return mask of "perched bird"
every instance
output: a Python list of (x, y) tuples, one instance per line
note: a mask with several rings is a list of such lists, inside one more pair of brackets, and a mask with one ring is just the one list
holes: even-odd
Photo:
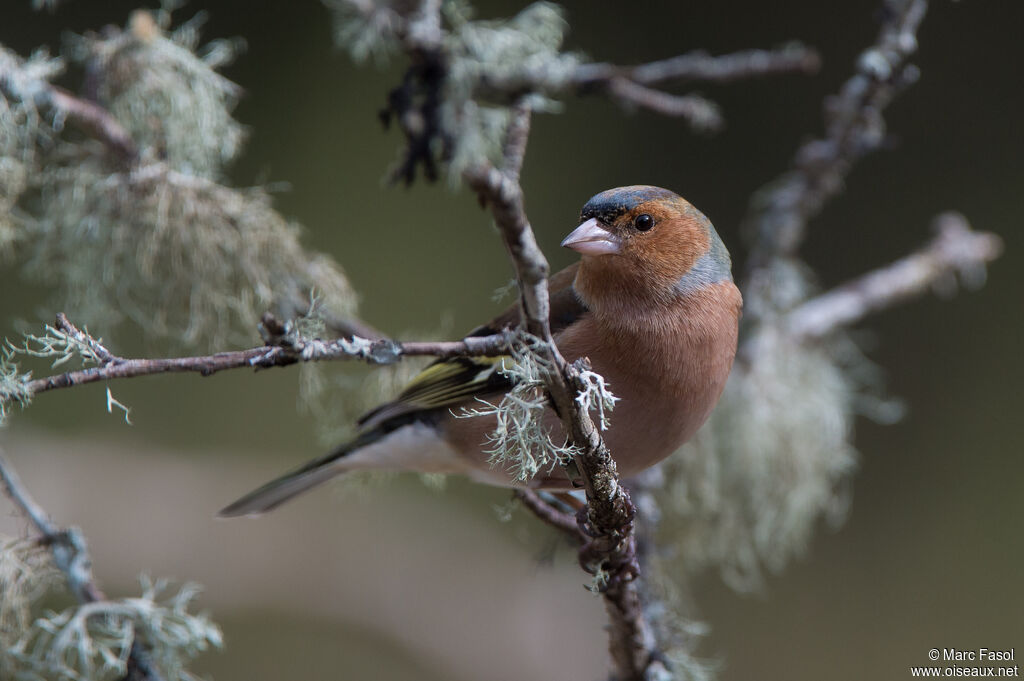
[[(708, 218), (672, 191), (651, 186), (627, 186), (599, 193), (582, 206), (581, 223), (561, 244), (582, 254), (581, 261), (550, 277), (551, 324), (557, 346), (568, 361), (585, 356), (619, 399), (605, 437), (622, 477), (629, 477), (660, 461), (689, 439), (708, 418), (724, 388), (735, 354), (742, 297), (732, 280), (729, 254)], [(220, 516), (257, 515), (343, 472), (375, 469), (464, 474), (479, 481), (506, 486), (518, 485), (508, 470), (488, 464), (488, 436), (495, 428), (494, 416), (455, 418), (462, 408), (499, 400), (513, 380), (500, 370), (501, 358), (457, 358), (434, 361), (393, 400), (362, 416), (356, 439), (248, 494), (221, 511)], [(514, 307), (473, 332), (469, 336), (491, 335), (518, 323), (518, 308)], [(543, 489), (568, 489), (571, 483), (559, 467), (525, 484)], [(550, 409), (546, 418), (554, 439), (564, 435), (560, 421)]]

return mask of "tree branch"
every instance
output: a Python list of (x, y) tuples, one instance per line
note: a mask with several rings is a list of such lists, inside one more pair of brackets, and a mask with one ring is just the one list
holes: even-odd
[(649, 63), (629, 67), (603, 63), (581, 64), (571, 78), (572, 85), (581, 93), (604, 92), (623, 103), (635, 105), (666, 116), (681, 117), (687, 120), (692, 128), (699, 131), (715, 131), (721, 128), (724, 122), (717, 106), (712, 102), (696, 94), (676, 95), (654, 88), (655, 85), (677, 84), (692, 81), (724, 83), (740, 79), (792, 73), (813, 74), (820, 68), (820, 58), (816, 52), (796, 42), (777, 50), (749, 50), (718, 56), (699, 51)]
[[(54, 129), (60, 129), (65, 121), (69, 121), (87, 135), (99, 142), (127, 168), (140, 160), (142, 153), (133, 137), (111, 112), (96, 102), (80, 97), (39, 77), (19, 75), (15, 67), (8, 70), (0, 69), (0, 95), (21, 101), (31, 102), (33, 106), (49, 111), (54, 119)], [(159, 162), (134, 168), (135, 179), (142, 180), (156, 177), (160, 182), (171, 178), (176, 185), (206, 191), (221, 186), (214, 181), (169, 169)], [(338, 336), (347, 337), (357, 336), (376, 340), (385, 338), (382, 333), (366, 322), (354, 317), (327, 316), (324, 321), (328, 328)], [(301, 314), (307, 300), (286, 300), (279, 303), (291, 306), (296, 315)]]
[(139, 156), (139, 149), (131, 135), (110, 112), (96, 103), (77, 97), (60, 87), (51, 85), (42, 89), (35, 102), (44, 104), (55, 110), (55, 114), (73, 122), (85, 133), (102, 143), (127, 165), (137, 160)]
[(558, 509), (548, 502), (535, 490), (527, 488), (521, 488), (514, 491), (514, 497), (541, 520), (567, 535), (572, 541), (579, 542), (583, 540), (576, 517)]
[[(533, 80), (523, 80), (521, 76), (514, 83), (488, 78), (487, 89), (497, 94), (514, 95), (530, 91), (550, 94), (570, 88), (583, 93), (600, 91), (616, 79), (647, 86), (684, 83), (693, 81), (727, 83), (742, 79), (789, 74), (814, 74), (820, 69), (821, 61), (817, 51), (798, 42), (792, 42), (773, 50), (753, 49), (715, 56), (701, 50), (639, 65), (627, 66), (598, 62), (579, 65), (569, 79), (556, 84), (545, 77), (542, 70), (535, 73)], [(408, 51), (439, 50), (443, 43), (443, 30), (440, 13), (440, 3), (436, 0), (420, 0), (419, 4), (409, 2), (400, 10), (368, 0), (342, 0), (353, 10), (395, 35)]]
[[(14, 470), (0, 452), (0, 479), (9, 498), (26, 516), (39, 533), (42, 542), (50, 548), (56, 567), (64, 574), (69, 590), (81, 604), (105, 601), (107, 597), (98, 587), (92, 574), (91, 563), (84, 536), (77, 528), (62, 529), (53, 522), (43, 508), (35, 501)], [(162, 677), (151, 663), (149, 654), (136, 638), (133, 642), (128, 656), (126, 681), (162, 681)]]
[(511, 120), (507, 131), (503, 153), (504, 162), (503, 167), (504, 172), (509, 179), (518, 183), (525, 158), (526, 149), (530, 132), (531, 110), (526, 100), (521, 100), (513, 106)]
[[(542, 68), (510, 74), (490, 74), (480, 85), (479, 96), (505, 104), (528, 91), (551, 96), (573, 92), (580, 94), (608, 93), (618, 98), (632, 101), (628, 94), (624, 96), (613, 91), (614, 87), (626, 83), (639, 90), (651, 90), (668, 97), (673, 96), (655, 89), (654, 86), (675, 85), (695, 81), (725, 83), (740, 79), (787, 74), (814, 74), (820, 67), (820, 58), (815, 51), (795, 42), (777, 50), (748, 50), (716, 57), (700, 51), (633, 66), (624, 66), (605, 63), (580, 63), (567, 78), (562, 74), (550, 73)], [(667, 113), (674, 116), (679, 113)]]
[[(550, 64), (535, 64), (529, 68), (487, 72), (472, 84), (472, 99), (513, 108), (528, 95), (555, 97), (572, 93), (583, 94), (602, 93), (626, 106), (641, 107), (666, 116), (684, 118), (695, 132), (719, 131), (724, 122), (716, 104), (697, 94), (676, 95), (653, 87), (691, 81), (719, 82), (789, 73), (815, 73), (821, 65), (817, 52), (796, 42), (775, 50), (748, 50), (716, 57), (699, 51), (632, 67), (601, 63), (578, 64), (567, 73), (563, 68), (552, 68)], [(446, 161), (458, 130), (445, 130), (436, 110), (440, 103), (440, 94), (451, 56), (446, 48), (438, 3), (434, 0), (406, 4), (400, 8), (376, 6), (366, 0), (339, 0), (360, 14), (365, 21), (392, 34), (412, 60), (401, 86), (392, 90), (380, 118), (387, 124), (395, 119), (407, 140), (404, 156), (391, 175), (393, 181), (413, 182), (420, 164), (430, 182), (437, 178), (437, 157)]]
[(40, 77), (16, 78), (13, 74), (0, 71), (0, 95), (19, 101), (28, 102), (35, 107), (49, 111), (57, 122), (70, 121), (91, 137), (99, 141), (124, 163), (129, 164), (138, 158), (139, 150), (131, 135), (112, 114), (96, 103), (82, 99)]
[(854, 324), (869, 314), (894, 305), (952, 278), (954, 286), (958, 274), (969, 283), (979, 283), (984, 277), (986, 264), (997, 258), (1002, 252), (1002, 241), (996, 234), (972, 231), (964, 216), (954, 213), (945, 213), (936, 218), (933, 226), (937, 234), (924, 248), (894, 263), (864, 275), (803, 303), (789, 313), (786, 323), (790, 335), (802, 341), (818, 339), (839, 328)]
[(825, 202), (840, 192), (854, 161), (883, 145), (885, 138), (885, 125), (881, 113), (897, 94), (918, 79), (918, 69), (907, 62), (917, 48), (916, 33), (927, 7), (927, 0), (896, 0), (886, 6), (886, 14), (875, 43), (860, 55), (855, 73), (842, 87), (839, 94), (827, 100), (825, 107), (826, 131), (824, 138), (811, 140), (800, 147), (795, 156), (793, 169), (768, 186), (755, 200), (749, 222), (753, 228), (754, 242), (748, 263), (748, 283), (759, 285), (757, 271), (763, 269), (776, 257), (793, 255), (805, 236), (807, 222), (819, 213)]
[[(536, 351), (544, 364), (551, 369), (545, 373), (545, 381), (552, 403), (572, 441), (580, 450), (573, 463), (587, 497), (587, 512), (580, 517), (580, 529), (589, 539), (580, 551), (580, 561), (585, 570), (597, 576), (610, 620), (610, 651), (617, 677), (623, 681), (644, 679), (657, 658), (653, 635), (644, 617), (640, 595), (635, 580), (639, 575), (633, 526), (635, 510), (624, 487), (619, 484), (616, 465), (587, 411), (581, 408), (575, 397), (586, 387), (580, 378), (581, 366), (567, 364), (554, 342), (549, 325), (549, 305), (547, 285), (548, 264), (536, 241), (525, 212), (522, 190), (517, 180), (521, 155), (517, 152), (505, 158), (505, 170), (501, 171), (486, 162), (481, 162), (464, 171), (464, 179), (489, 207), (513, 263), (519, 283), (523, 326), (527, 332), (544, 341)], [(513, 127), (525, 138), (528, 131), (529, 109), (521, 108), (515, 112), (517, 120)]]
[(720, 130), (724, 124), (719, 108), (714, 103), (699, 95), (675, 95), (651, 88), (624, 77), (614, 77), (607, 83), (607, 90), (610, 95), (622, 102), (632, 104), (665, 116), (685, 118), (693, 130), (710, 132)]
[[(300, 362), (360, 359), (372, 364), (390, 364), (398, 361), (404, 356), (431, 356), (441, 358), (460, 356), (498, 356), (508, 351), (510, 339), (507, 334), (470, 337), (457, 341), (411, 341), (401, 342), (385, 338), (374, 340), (358, 337), (331, 340), (307, 339), (291, 334), (272, 335), (272, 344), (241, 350), (197, 356), (166, 358), (125, 358), (117, 356), (68, 321), (64, 313), (57, 315), (56, 328), (89, 344), (100, 359), (99, 366), (56, 374), (28, 381), (26, 387), (30, 395), (95, 382), (165, 373), (198, 373), (205, 377), (224, 370), (243, 368), (263, 369), (290, 365)], [(265, 325), (272, 318), (264, 317)]]
[(817, 73), (822, 61), (816, 51), (798, 43), (792, 43), (776, 50), (747, 50), (713, 57), (704, 51), (698, 51), (644, 64), (626, 67), (605, 63), (593, 63), (581, 65), (574, 74), (573, 81), (576, 86), (583, 88), (606, 84), (616, 78), (623, 78), (642, 85), (655, 85), (693, 81), (724, 83), (742, 79), (794, 73), (805, 74)]

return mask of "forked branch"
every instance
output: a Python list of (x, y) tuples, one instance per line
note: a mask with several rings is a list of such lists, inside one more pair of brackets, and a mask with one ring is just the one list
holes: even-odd
[[(39, 534), (39, 541), (49, 547), (56, 567), (63, 573), (68, 588), (81, 604), (100, 602), (107, 600), (106, 596), (98, 587), (93, 577), (91, 563), (84, 536), (77, 528), (62, 529), (51, 520), (45, 511), (30, 494), (4, 456), (0, 452), (0, 480), (8, 497), (24, 514)], [(149, 654), (143, 645), (135, 638), (128, 653), (126, 681), (163, 681), (163, 678), (151, 663)]]

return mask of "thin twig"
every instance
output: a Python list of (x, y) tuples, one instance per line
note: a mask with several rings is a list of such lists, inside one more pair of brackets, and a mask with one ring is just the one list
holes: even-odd
[(3, 484), (8, 496), (24, 513), (44, 538), (48, 540), (57, 536), (60, 532), (59, 528), (54, 524), (45, 511), (31, 496), (14, 470), (9, 465), (4, 457), (0, 453), (0, 480)]
[(839, 328), (849, 326), (870, 314), (922, 293), (938, 284), (951, 279), (955, 285), (957, 274), (969, 284), (978, 284), (983, 277), (985, 265), (998, 257), (1002, 251), (1002, 241), (996, 234), (972, 231), (965, 218), (957, 213), (946, 213), (937, 217), (934, 224), (937, 235), (924, 248), (885, 267), (866, 274), (803, 303), (789, 313), (786, 323), (789, 332), (794, 338), (805, 341), (820, 338)]
[[(64, 575), (69, 589), (78, 601), (83, 604), (104, 601), (108, 598), (97, 585), (92, 574), (91, 563), (84, 536), (77, 528), (62, 529), (52, 521), (47, 513), (33, 498), (5, 457), (0, 452), (0, 478), (7, 495), (17, 507), (21, 509), (38, 532), (42, 542), (50, 548), (56, 566)], [(162, 677), (151, 663), (149, 654), (137, 638), (133, 642), (128, 655), (126, 681), (162, 681)]]
[(521, 488), (514, 491), (514, 497), (542, 521), (564, 533), (571, 539), (578, 542), (582, 540), (576, 517), (559, 510), (548, 503), (534, 490), (527, 488)]
[(652, 111), (665, 116), (684, 118), (694, 130), (712, 132), (723, 128), (724, 121), (717, 105), (697, 94), (675, 95), (651, 88), (623, 77), (617, 77), (610, 80), (607, 87), (609, 94), (620, 100)]
[[(814, 74), (820, 67), (820, 59), (816, 51), (796, 43), (775, 50), (749, 50), (717, 56), (696, 52), (638, 65), (626, 66), (604, 63), (581, 63), (569, 75), (540, 68), (523, 72), (503, 74), (490, 74), (478, 84), (477, 97), (507, 106), (525, 93), (539, 93), (549, 97), (575, 93), (583, 95), (609, 92), (615, 85), (624, 81), (638, 88), (649, 90), (659, 87), (697, 81), (723, 83), (740, 79), (788, 74)], [(662, 95), (673, 96), (658, 90)]]
[(94, 355), (98, 358), (101, 363), (108, 363), (118, 359), (101, 343), (76, 327), (73, 323), (70, 322), (65, 313), (61, 312), (56, 315), (55, 328), (67, 334), (79, 342), (88, 346)]
[(696, 81), (724, 83), (740, 79), (792, 73), (812, 74), (820, 68), (820, 59), (817, 52), (802, 45), (794, 43), (777, 50), (748, 50), (715, 57), (701, 51), (630, 67), (601, 63), (582, 64), (576, 70), (570, 82), (582, 93), (605, 92), (624, 103), (635, 105), (663, 115), (685, 118), (696, 131), (717, 131), (724, 123), (718, 107), (712, 102), (697, 94), (676, 95), (654, 88), (661, 85)]
[(42, 78), (31, 78), (28, 85), (18, 85), (18, 80), (0, 75), (0, 95), (15, 100), (25, 101), (33, 106), (50, 112), (56, 121), (69, 121), (91, 137), (101, 142), (123, 162), (128, 165), (139, 157), (139, 149), (131, 135), (111, 113), (98, 104), (75, 96), (63, 88), (53, 85)]
[(56, 566), (65, 576), (69, 589), (81, 603), (105, 600), (105, 596), (98, 588), (93, 578), (90, 559), (86, 547), (85, 539), (75, 527), (63, 530), (52, 521), (44, 509), (35, 501), (14, 470), (2, 455), (0, 455), (0, 478), (6, 490), (7, 495), (25, 514), (38, 531), (43, 542), (51, 548)]
[(756, 293), (764, 283), (759, 275), (775, 257), (792, 256), (804, 238), (808, 221), (819, 213), (826, 201), (842, 191), (846, 177), (855, 161), (884, 144), (885, 128), (881, 113), (897, 94), (917, 80), (918, 70), (907, 62), (917, 48), (916, 33), (927, 7), (927, 0), (897, 0), (886, 5), (886, 15), (875, 43), (860, 55), (855, 73), (842, 87), (839, 94), (825, 101), (826, 132), (824, 137), (807, 142), (798, 149), (794, 161), (794, 167), (755, 197), (755, 205), (748, 223), (753, 227), (754, 243), (748, 262), (748, 284), (743, 291)]
[(510, 123), (506, 135), (503, 155), (504, 160), (503, 171), (512, 180), (518, 183), (525, 157), (526, 148), (530, 132), (531, 109), (526, 100), (521, 100), (513, 106)]
[(99, 354), (103, 359), (99, 366), (57, 374), (27, 381), (26, 387), (30, 395), (95, 382), (165, 373), (198, 373), (206, 377), (224, 370), (243, 368), (263, 369), (290, 365), (300, 362), (360, 359), (372, 364), (391, 364), (406, 356), (429, 356), (441, 358), (460, 356), (498, 356), (508, 351), (509, 337), (503, 334), (467, 338), (457, 341), (411, 341), (401, 342), (388, 339), (371, 340), (358, 337), (328, 341), (309, 339), (292, 339), (277, 345), (269, 345), (208, 355), (168, 358), (125, 358), (114, 355), (79, 330), (61, 313), (56, 324), (62, 330), (88, 339), (102, 350)]
[(130, 163), (138, 159), (139, 149), (131, 135), (110, 112), (98, 104), (75, 96), (62, 88), (51, 85), (40, 90), (40, 96), (36, 99), (37, 104), (44, 104), (56, 110), (60, 116), (74, 123), (88, 135), (101, 142), (124, 162)]
[(812, 74), (818, 71), (821, 61), (816, 51), (798, 43), (793, 43), (776, 50), (747, 50), (713, 57), (702, 50), (649, 63), (627, 67), (604, 63), (593, 63), (581, 65), (576, 71), (573, 77), (574, 84), (580, 88), (606, 83), (615, 78), (625, 78), (639, 84), (648, 85), (694, 81), (724, 83), (742, 79), (787, 74)]

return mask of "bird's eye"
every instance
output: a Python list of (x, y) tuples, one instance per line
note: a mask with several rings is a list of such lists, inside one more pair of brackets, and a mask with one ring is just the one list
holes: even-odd
[(648, 214), (640, 214), (634, 221), (634, 226), (639, 231), (649, 231), (654, 225), (654, 219)]

